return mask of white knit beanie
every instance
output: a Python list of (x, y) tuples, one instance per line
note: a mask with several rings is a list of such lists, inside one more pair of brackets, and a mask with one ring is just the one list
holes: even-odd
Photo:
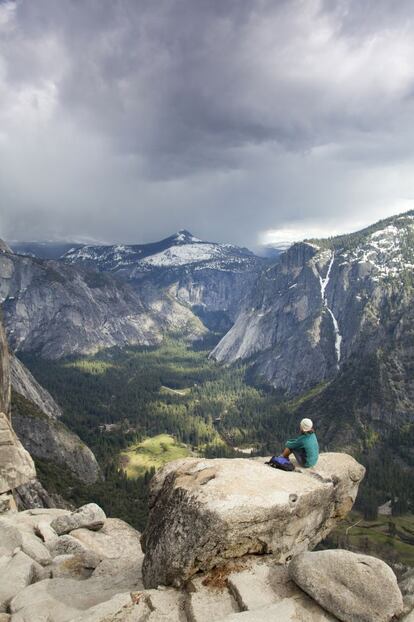
[(313, 424), (312, 420), (308, 418), (303, 418), (300, 423), (300, 427), (303, 432), (308, 432), (313, 429)]

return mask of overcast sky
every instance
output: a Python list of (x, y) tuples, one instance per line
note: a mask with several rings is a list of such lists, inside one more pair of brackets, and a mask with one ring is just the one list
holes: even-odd
[(384, 216), (414, 208), (414, 6), (411, 0), (155, 0), (0, 0), (0, 236), (9, 240), (88, 239), (110, 242), (143, 242), (158, 239), (184, 227), (203, 239), (229, 241), (253, 247), (259, 242), (354, 230)]

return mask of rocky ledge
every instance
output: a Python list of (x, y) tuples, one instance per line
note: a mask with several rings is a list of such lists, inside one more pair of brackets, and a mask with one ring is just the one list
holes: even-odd
[(251, 554), (271, 554), (276, 562), (284, 563), (299, 553), (315, 547), (351, 509), (357, 494), (358, 486), (364, 475), (365, 469), (349, 455), (337, 453), (326, 453), (321, 455), (316, 468), (285, 472), (273, 469), (264, 464), (264, 460), (228, 459), (203, 460), (193, 459), (174, 461), (158, 472), (152, 480), (150, 499), (150, 514), (147, 528), (141, 540), (145, 554), (143, 573), (145, 586), (151, 588), (161, 584), (179, 586), (199, 571), (207, 571), (229, 560)]
[[(339, 454), (322, 455), (318, 469), (286, 473), (275, 471), (254, 460), (188, 460), (172, 462), (155, 476), (152, 488), (152, 508), (145, 536), (146, 556), (152, 563), (152, 575), (160, 584), (166, 575), (156, 560), (156, 552), (161, 553), (169, 574), (175, 568), (181, 584), (179, 588), (162, 586), (144, 589), (141, 570), (143, 557), (139, 533), (121, 520), (108, 518), (96, 504), (89, 504), (73, 512), (55, 509), (38, 509), (4, 514), (0, 519), (0, 622), (176, 622), (260, 622), (266, 620), (293, 622), (387, 622), (405, 614), (404, 622), (411, 622), (414, 599), (413, 574), (408, 572), (401, 584), (404, 600), (394, 574), (383, 561), (342, 550), (309, 552), (305, 549), (312, 546), (350, 509), (364, 469), (350, 457)], [(193, 573), (185, 582), (180, 565), (188, 559), (194, 560), (193, 565), (187, 564), (185, 573), (199, 565), (211, 566), (210, 570)], [(157, 532), (164, 543), (160, 549), (148, 536)], [(203, 510), (206, 514), (204, 538), (199, 532)], [(246, 546), (247, 533), (251, 537), (253, 556)], [(169, 559), (164, 555), (170, 534)], [(222, 553), (218, 554), (217, 542), (222, 543)], [(194, 537), (190, 533), (191, 520), (193, 525)], [(183, 558), (186, 540), (188, 552)], [(210, 538), (210, 558), (207, 552)]]

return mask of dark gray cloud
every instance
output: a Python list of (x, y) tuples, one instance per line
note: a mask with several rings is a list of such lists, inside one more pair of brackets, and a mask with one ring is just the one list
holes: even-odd
[(0, 234), (8, 238), (91, 237), (109, 241), (142, 241), (161, 236), (181, 227), (190, 228), (200, 236), (254, 245), (264, 231), (284, 229), (340, 231), (413, 206), (413, 158), (414, 10), (410, 2), (391, 3), (385, 0), (255, 0), (248, 2), (237, 0), (159, 0), (153, 3), (142, 0), (47, 0), (7, 2), (0, 1)]

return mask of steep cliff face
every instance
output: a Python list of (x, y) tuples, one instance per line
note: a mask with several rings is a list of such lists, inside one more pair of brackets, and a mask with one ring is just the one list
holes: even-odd
[[(297, 394), (319, 383), (335, 378), (352, 356), (365, 357), (381, 348), (390, 346), (411, 327), (407, 313), (412, 300), (412, 272), (414, 265), (414, 213), (410, 213), (382, 222), (359, 233), (328, 240), (317, 240), (294, 245), (284, 254), (276, 265), (265, 270), (243, 307), (234, 325), (213, 351), (212, 356), (218, 361), (226, 364), (241, 360), (247, 361), (255, 372), (275, 387), (289, 395)], [(400, 347), (405, 339), (399, 339)]]
[(10, 410), (11, 387), (10, 380), (10, 366), (8, 352), (8, 346), (6, 337), (0, 317), (0, 411), (9, 416)]
[(58, 358), (72, 354), (87, 354), (105, 347), (131, 345), (154, 345), (160, 342), (165, 331), (179, 331), (190, 339), (200, 336), (206, 331), (201, 323), (188, 308), (153, 288), (137, 289), (108, 275), (84, 272), (63, 263), (35, 259), (5, 252), (0, 255), (0, 300), (3, 304), (4, 320), (12, 350), (34, 352), (48, 358)]
[(63, 466), (70, 470), (75, 477), (86, 484), (92, 484), (103, 477), (94, 454), (77, 435), (72, 432), (61, 422), (47, 415), (40, 409), (21, 395), (13, 392), (12, 405), (12, 418), (14, 428), (23, 445), (35, 459), (41, 459), (50, 463)]
[(52, 419), (55, 419), (62, 416), (62, 411), (60, 407), (52, 397), (48, 391), (38, 383), (31, 373), (15, 355), (10, 355), (10, 361), (11, 383), (14, 392), (22, 396), (27, 400), (37, 406), (39, 410)]
[(28, 483), (36, 477), (36, 473), (33, 461), (29, 453), (22, 446), (11, 425), (10, 419), (3, 413), (0, 413), (0, 495), (7, 492), (12, 491), (20, 486)]
[(33, 461), (29, 453), (23, 448), (12, 427), (10, 417), (10, 397), (11, 393), (10, 384), (10, 374), (9, 357), (7, 343), (3, 329), (0, 322), (0, 402), (1, 406), (0, 415), (0, 511), (8, 507), (11, 502), (11, 497), (8, 499), (1, 496), (6, 495), (20, 486), (30, 483), (36, 477), (36, 473)]
[(191, 306), (192, 310), (203, 322), (209, 329), (224, 332), (230, 329), (239, 312), (241, 304), (257, 279), (259, 269), (239, 270), (221, 270), (205, 268), (197, 270), (189, 270), (173, 275), (169, 275), (169, 279), (173, 281), (170, 290), (178, 301)]

